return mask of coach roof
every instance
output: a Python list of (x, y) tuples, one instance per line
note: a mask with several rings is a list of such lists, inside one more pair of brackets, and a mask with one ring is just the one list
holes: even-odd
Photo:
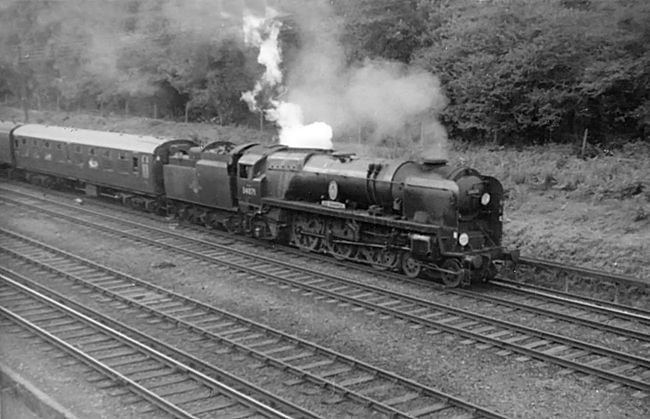
[(128, 134), (63, 127), (32, 124), (28, 124), (19, 127), (13, 132), (14, 136), (47, 140), (58, 141), (74, 144), (103, 148), (108, 148), (135, 152), (153, 154), (156, 148), (172, 139), (164, 139), (151, 136), (144, 136)]

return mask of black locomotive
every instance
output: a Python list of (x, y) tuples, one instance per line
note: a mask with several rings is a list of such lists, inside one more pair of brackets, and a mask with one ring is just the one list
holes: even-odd
[(295, 149), (280, 145), (236, 144), (219, 140), (201, 148), (190, 140), (166, 140), (148, 137), (37, 125), (0, 124), (0, 162), (10, 166), (13, 172), (35, 183), (83, 188), (87, 194), (108, 194), (134, 206), (167, 215), (171, 214), (188, 221), (268, 240), (294, 245), (308, 251), (328, 253), (337, 258), (370, 264), (379, 269), (398, 270), (414, 278), (425, 272), (437, 272), (448, 286), (467, 286), (473, 281), (487, 281), (496, 274), (495, 261), (516, 260), (519, 253), (502, 248), (503, 189), (499, 181), (469, 168), (453, 168), (445, 160), (405, 161), (359, 158), (354, 155), (319, 149)]

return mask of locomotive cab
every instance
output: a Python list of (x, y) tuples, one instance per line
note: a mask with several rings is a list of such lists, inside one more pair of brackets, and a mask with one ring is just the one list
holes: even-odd
[(249, 149), (237, 162), (237, 191), (240, 207), (244, 213), (260, 208), (262, 204), (261, 199), (268, 195), (267, 189), (266, 170), (266, 161), (268, 156), (273, 153), (286, 149), (286, 146), (279, 145), (268, 147), (258, 145)]

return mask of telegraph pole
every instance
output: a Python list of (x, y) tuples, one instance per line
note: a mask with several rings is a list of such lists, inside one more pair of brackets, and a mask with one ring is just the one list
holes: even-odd
[(29, 116), (27, 98), (26, 73), (24, 64), (23, 60), (22, 47), (22, 41), (18, 46), (18, 73), (20, 80), (20, 86), (21, 94), (20, 92), (21, 100), (21, 106), (23, 110), (24, 114), (25, 122), (28, 123), (29, 121)]

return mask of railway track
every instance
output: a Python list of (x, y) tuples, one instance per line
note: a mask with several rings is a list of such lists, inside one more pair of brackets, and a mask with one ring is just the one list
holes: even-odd
[[(499, 347), (502, 354), (516, 353), (563, 366), (570, 372), (576, 371), (613, 381), (609, 388), (625, 385), (640, 390), (639, 397), (649, 392), (650, 362), (646, 357), (632, 355), (559, 335), (496, 319), (448, 306), (388, 291), (342, 278), (332, 276), (256, 256), (247, 255), (241, 251), (236, 251), (214, 243), (189, 238), (148, 226), (142, 227), (142, 234), (135, 235), (136, 223), (120, 221), (119, 232), (104, 225), (100, 228), (122, 236), (185, 254), (201, 260), (229, 267), (241, 273), (242, 277), (251, 277), (300, 290), (317, 298), (354, 306), (353, 310), (365, 310), (405, 321), (412, 327), (425, 327), (427, 333), (447, 332), (464, 338), (463, 343), (469, 344), (478, 343), (478, 348)], [(619, 326), (612, 329), (626, 337), (627, 328)], [(53, 210), (43, 208), (39, 209), (64, 218), (67, 216)], [(648, 341), (647, 333), (627, 336)], [(100, 215), (108, 221), (115, 217)], [(79, 214), (73, 218), (79, 223)], [(90, 211), (91, 215), (97, 217), (97, 213)]]
[[(187, 419), (218, 415), (223, 419), (264, 418), (288, 419), (292, 417), (261, 403), (238, 391), (223, 384), (88, 317), (4, 275), (0, 275), (0, 318), (4, 319), (3, 331), (18, 332), (26, 330), (72, 357), (77, 361), (86, 365), (99, 374), (99, 380), (109, 380), (120, 385), (137, 396), (131, 403), (147, 402), (138, 409), (139, 414), (158, 418), (163, 411), (169, 417)], [(7, 323), (17, 326), (13, 330)]]
[[(379, 271), (367, 266), (337, 260), (327, 256), (311, 253), (306, 253), (292, 248), (272, 246), (258, 240), (237, 236), (238, 240), (255, 247), (261, 248), (280, 257), (287, 252), (294, 258), (304, 259), (308, 265), (315, 260), (328, 264), (337, 264), (345, 268), (368, 273), (374, 277), (381, 277), (392, 281), (439, 288), (458, 301), (464, 300), (482, 304), (487, 308), (499, 307), (507, 311), (515, 311), (519, 313), (528, 313), (542, 317), (547, 321), (558, 321), (570, 324), (576, 324), (647, 343), (650, 324), (650, 310), (643, 309), (584, 297), (578, 299), (568, 293), (527, 285), (503, 279), (498, 279), (488, 286), (480, 288), (480, 292), (465, 289), (449, 288), (420, 279), (411, 279), (395, 273)], [(216, 233), (218, 238), (225, 239), (226, 243), (215, 243), (231, 246), (233, 235)], [(142, 216), (142, 212), (132, 213), (137, 216)], [(192, 225), (183, 227), (195, 230)], [(159, 222), (160, 217), (154, 219)]]
[[(536, 285), (524, 279), (532, 275), (513, 274), (524, 281), (510, 279), (500, 276), (490, 282), (489, 291), (502, 291), (528, 295), (530, 299), (535, 299), (534, 305), (541, 304), (540, 300), (544, 300), (551, 305), (570, 306), (574, 307), (590, 305), (611, 308), (613, 312), (637, 313), (641, 317), (650, 316), (650, 311), (619, 302), (632, 295), (648, 294), (650, 290), (650, 282), (620, 275), (587, 269), (545, 260), (523, 257), (519, 267), (525, 270), (538, 269), (555, 272), (559, 279), (553, 287)], [(330, 265), (336, 265), (393, 281), (423, 285), (429, 288), (436, 288), (459, 296), (465, 292), (461, 289), (450, 289), (439, 283), (418, 279), (412, 279), (396, 273), (380, 271), (368, 266), (335, 259), (329, 256), (313, 253), (306, 253), (293, 247), (272, 245), (249, 237), (237, 236), (237, 241), (280, 255), (290, 254), (294, 257), (309, 262), (317, 260)], [(569, 293), (570, 288), (576, 277), (588, 281), (600, 282), (602, 288), (606, 289), (605, 298), (592, 298), (580, 292)], [(161, 217), (139, 211), (102, 200), (90, 200), (94, 206), (113, 211), (117, 210), (139, 218), (161, 222)], [(191, 224), (181, 224), (179, 228), (205, 235), (207, 230), (202, 226)], [(232, 235), (218, 231), (211, 231), (210, 238), (218, 237), (232, 242)], [(12, 183), (10, 184), (39, 191), (43, 189), (27, 184)], [(47, 192), (68, 199), (70, 194), (49, 190)], [(19, 190), (5, 185), (4, 189), (16, 193), (25, 194)]]
[[(512, 272), (512, 279), (517, 279), (519, 283), (529, 283), (531, 278), (545, 274), (544, 288), (561, 292), (583, 293), (585, 288), (593, 291), (597, 291), (617, 303), (625, 301), (633, 302), (638, 295), (650, 296), (650, 282), (627, 276), (580, 267), (573, 266), (563, 263), (527, 257), (523, 257), (519, 262), (516, 272)], [(532, 285), (536, 285), (539, 281), (535, 281)]]
[(336, 404), (346, 400), (354, 401), (361, 410), (369, 409), (391, 418), (506, 418), (504, 416), (479, 407), (452, 396), (322, 347), (161, 288), (16, 234), (2, 231), (0, 235), (0, 266), (20, 263), (33, 268), (30, 277), (47, 277), (38, 283), (46, 283), (48, 288), (56, 288), (58, 295), (93, 294), (93, 298), (105, 306), (117, 300), (122, 304), (112, 309), (127, 312), (129, 317), (154, 317), (161, 322), (147, 322), (147, 327), (154, 323), (167, 334), (173, 329), (177, 339), (196, 342), (218, 353), (237, 352), (245, 356), (242, 362), (259, 364), (275, 368), (293, 376), (285, 381), (285, 385), (291, 387), (310, 385), (309, 393), (313, 395), (325, 391), (331, 393), (326, 399), (328, 404)]

